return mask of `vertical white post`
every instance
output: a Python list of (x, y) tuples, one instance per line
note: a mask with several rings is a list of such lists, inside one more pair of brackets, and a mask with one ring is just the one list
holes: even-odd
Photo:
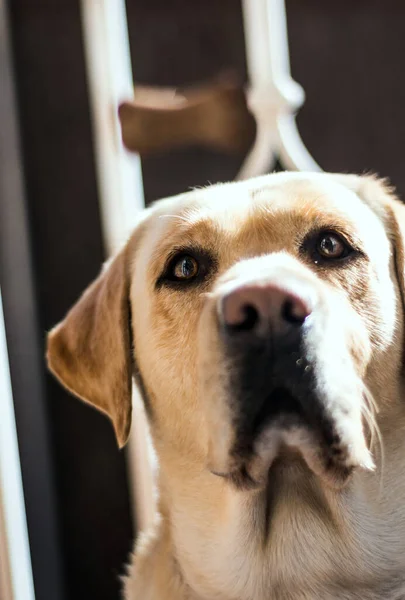
[(24, 501), (17, 436), (9, 368), (2, 302), (0, 289), (0, 596), (1, 600), (35, 600), (34, 591)]
[(139, 157), (126, 151), (122, 144), (120, 126), (118, 118), (118, 106), (121, 100), (133, 97), (133, 85), (125, 5), (124, 0), (82, 0), (81, 5), (88, 80), (89, 86), (98, 182), (105, 241), (109, 253), (117, 250), (133, 227), (138, 212), (144, 208), (143, 184)]
[[(127, 238), (135, 223), (139, 212), (144, 206), (143, 185), (139, 157), (126, 151), (123, 147), (117, 109), (120, 101), (133, 97), (133, 82), (125, 5), (125, 0), (81, 0), (83, 29), (90, 96), (100, 204), (106, 249), (109, 255), (117, 250)], [(133, 423), (128, 452), (131, 485), (138, 529), (142, 530), (148, 527), (155, 513), (152, 474), (146, 421), (143, 406), (135, 390), (133, 397)]]
[(295, 112), (303, 104), (305, 96), (302, 87), (291, 78), (290, 69), (287, 26), (284, 0), (242, 0), (246, 53), (250, 85), (249, 96), (249, 106), (256, 119), (257, 125), (256, 140), (238, 175), (237, 179), (244, 179), (268, 172), (272, 168), (275, 158), (279, 157), (284, 167), (294, 170), (316, 170), (320, 169), (302, 142), (295, 121)]

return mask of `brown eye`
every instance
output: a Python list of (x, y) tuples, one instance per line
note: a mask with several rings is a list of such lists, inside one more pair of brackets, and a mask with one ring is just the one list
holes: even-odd
[(342, 258), (348, 255), (350, 250), (346, 244), (341, 237), (336, 234), (330, 233), (323, 233), (319, 238), (317, 245), (317, 251), (321, 257), (328, 259), (337, 259)]
[(204, 285), (217, 268), (217, 262), (215, 257), (208, 251), (198, 247), (192, 248), (175, 248), (169, 256), (163, 271), (157, 280), (155, 285), (159, 288), (163, 286), (170, 287), (178, 292), (181, 290), (185, 291), (196, 286), (200, 286)]
[(173, 271), (173, 276), (178, 280), (188, 280), (192, 279), (198, 275), (199, 271), (199, 267), (198, 263), (194, 257), (186, 255), (182, 257), (174, 264)]

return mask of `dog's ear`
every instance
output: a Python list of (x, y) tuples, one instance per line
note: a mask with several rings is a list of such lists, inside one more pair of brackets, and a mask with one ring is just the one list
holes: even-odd
[(108, 415), (113, 423), (119, 446), (122, 447), (127, 441), (131, 424), (132, 402), (132, 357), (130, 300), (129, 245), (127, 245), (108, 265), (84, 293), (62, 321), (49, 333), (47, 343), (47, 358), (50, 369), (65, 387), (77, 396)]
[(362, 200), (368, 204), (384, 223), (392, 244), (394, 251), (395, 264), (397, 277), (404, 307), (405, 307), (405, 205), (397, 196), (394, 188), (387, 179), (383, 179), (373, 175), (335, 175), (334, 178), (339, 182), (355, 192)]
[(397, 278), (401, 293), (403, 305), (405, 310), (405, 206), (402, 201), (401, 201), (392, 194), (390, 194), (387, 200), (386, 209), (389, 216), (389, 233), (390, 233), (394, 249), (395, 262)]

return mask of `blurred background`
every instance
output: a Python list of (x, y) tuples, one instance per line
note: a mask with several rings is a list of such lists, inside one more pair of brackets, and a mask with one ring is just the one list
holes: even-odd
[[(19, 158), (17, 167), (7, 150), (9, 123), (0, 85), (1, 148), (0, 159), (0, 278), (35, 591), (37, 600), (118, 600), (121, 574), (136, 535), (125, 452), (118, 451), (109, 421), (67, 394), (47, 372), (43, 358), (45, 334), (64, 314), (98, 272), (105, 257), (98, 192), (95, 153), (80, 4), (78, 0), (8, 0), (8, 20), (2, 24), (2, 35), (7, 37), (11, 59)], [(390, 178), (400, 193), (405, 193), (405, 68), (405, 3), (401, 0), (286, 0), (292, 78), (303, 86), (307, 98), (296, 119), (301, 136), (311, 155), (324, 170), (350, 172), (375, 171)], [(232, 71), (244, 84), (247, 80), (244, 31), (241, 5), (238, 0), (127, 0), (126, 5), (134, 81), (147, 86), (187, 87), (215, 79), (221, 72)], [(146, 203), (210, 182), (234, 179), (242, 163), (245, 152), (227, 153), (194, 145), (146, 155), (141, 162)], [(17, 169), (22, 185), (19, 193), (11, 198), (4, 182), (9, 169)], [(0, 57), (0, 76), (7, 68), (3, 53)]]

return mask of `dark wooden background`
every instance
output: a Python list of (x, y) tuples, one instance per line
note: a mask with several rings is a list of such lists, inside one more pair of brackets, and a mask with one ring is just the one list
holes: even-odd
[[(79, 6), (78, 0), (9, 0), (29, 223), (39, 321), (38, 326), (44, 340), (45, 331), (58, 321), (98, 271), (104, 256), (101, 235)], [(307, 100), (297, 119), (303, 139), (316, 160), (326, 170), (359, 172), (371, 169), (389, 177), (405, 193), (404, 147), (405, 143), (405, 68), (405, 3), (401, 0), (330, 0), (286, 0), (293, 76), (304, 87)], [(66, 394), (44, 370), (45, 398), (57, 502), (58, 528), (57, 544), (61, 554), (66, 600), (117, 600), (120, 575), (133, 540), (124, 454), (117, 451), (111, 427), (103, 417)], [(135, 80), (143, 83), (180, 86), (213, 77), (222, 69), (232, 67), (246, 78), (241, 10), (238, 0), (128, 0), (127, 5)], [(193, 148), (144, 160), (143, 171), (147, 202), (210, 181), (233, 179), (243, 157), (228, 157)], [(28, 524), (34, 553), (41, 553), (41, 524), (31, 517)], [(34, 572), (38, 600), (61, 600), (45, 595), (46, 568)], [(25, 473), (27, 501), (31, 498)]]

